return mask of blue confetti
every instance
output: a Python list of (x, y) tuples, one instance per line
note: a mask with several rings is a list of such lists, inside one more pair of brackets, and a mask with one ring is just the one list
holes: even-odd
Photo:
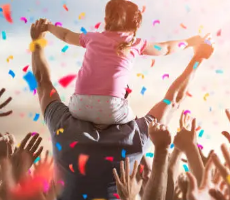
[(211, 46), (212, 45), (210, 40), (205, 40), (205, 43)]
[(15, 73), (11, 70), (9, 70), (8, 74), (12, 76), (13, 79), (15, 77)]
[(203, 136), (204, 130), (202, 130), (200, 131), (198, 136), (201, 137)]
[(33, 121), (38, 121), (38, 120), (40, 116), (40, 114), (36, 113), (34, 118)]
[(126, 150), (122, 149), (121, 156), (122, 154), (122, 158), (125, 158), (126, 156)]
[(34, 162), (35, 165), (39, 160), (40, 162), (40, 157), (37, 157)]
[(158, 50), (159, 52), (162, 48), (160, 46), (154, 45), (154, 48)]
[(87, 198), (87, 194), (84, 194), (82, 195), (85, 200)]
[(170, 149), (174, 148), (174, 144), (171, 144), (170, 147)]
[(183, 167), (185, 171), (186, 172), (190, 171), (189, 170), (188, 166), (184, 164)]
[(87, 34), (87, 30), (83, 27), (81, 27), (80, 31), (81, 29), (81, 33), (82, 32), (85, 34)]
[(38, 87), (36, 79), (32, 72), (28, 72), (25, 76), (24, 74), (24, 78), (23, 76), (24, 79), (27, 83), (29, 85), (30, 91), (35, 91), (33, 90), (37, 89), (37, 85)]
[(171, 103), (171, 101), (167, 99), (165, 99), (162, 101), (168, 105), (172, 104)]
[(65, 46), (62, 48), (62, 52), (65, 53), (69, 47), (67, 44), (66, 46)]
[(147, 89), (144, 87), (142, 87), (141, 94), (144, 95), (144, 93), (145, 93)]
[(4, 9), (0, 8), (0, 12), (4, 11), (2, 10)]
[(6, 32), (4, 31), (2, 31), (2, 39), (5, 40), (7, 39)]
[(223, 74), (224, 73), (223, 70), (216, 70), (216, 73), (219, 74)]
[(150, 153), (146, 153), (146, 157), (151, 157), (151, 158), (155, 155), (153, 153), (149, 152)]
[(61, 147), (60, 142), (59, 144), (57, 141), (56, 146), (59, 152), (60, 151), (62, 150), (62, 145)]
[(199, 62), (196, 62), (193, 67), (193, 69), (197, 69), (197, 68), (199, 64)]

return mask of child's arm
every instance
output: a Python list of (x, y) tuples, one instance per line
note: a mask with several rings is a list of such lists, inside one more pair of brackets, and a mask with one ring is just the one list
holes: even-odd
[(78, 33), (73, 32), (65, 28), (53, 25), (54, 24), (48, 24), (48, 31), (54, 35), (61, 40), (69, 44), (75, 45), (77, 46), (81, 46), (79, 40), (80, 34)]
[(185, 48), (191, 47), (201, 42), (202, 41), (202, 37), (198, 36), (194, 36), (186, 40), (182, 40), (163, 42), (161, 43), (147, 42), (147, 44), (143, 52), (144, 55), (157, 56), (163, 56), (171, 54), (176, 52), (182, 49), (187, 49)]

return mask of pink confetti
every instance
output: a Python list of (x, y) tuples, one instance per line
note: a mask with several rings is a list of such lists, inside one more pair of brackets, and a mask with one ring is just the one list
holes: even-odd
[(98, 23), (93, 27), (96, 29), (98, 29), (100, 27), (101, 23), (100, 21), (99, 23)]
[(191, 111), (187, 110), (185, 110), (184, 113), (184, 115), (189, 114), (191, 114)]
[(112, 162), (114, 159), (113, 157), (107, 157), (104, 159)]
[(77, 75), (68, 75), (62, 78), (58, 81), (59, 83), (62, 87), (66, 87), (75, 79)]
[(70, 146), (72, 148), (76, 147), (74, 146), (79, 142), (75, 141), (71, 143)]

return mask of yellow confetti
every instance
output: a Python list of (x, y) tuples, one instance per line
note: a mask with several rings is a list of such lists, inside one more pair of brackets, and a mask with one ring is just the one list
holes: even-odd
[(80, 14), (78, 18), (79, 18), (79, 20), (83, 19), (85, 17), (85, 13), (84, 12)]
[(137, 77), (140, 77), (141, 75), (142, 79), (144, 79), (144, 75), (140, 73), (139, 74), (138, 72)]
[(230, 176), (229, 174), (226, 178), (229, 184), (230, 184)]
[(206, 93), (203, 98), (204, 98), (205, 101), (207, 101), (207, 97), (209, 97), (209, 93)]
[(205, 28), (201, 25), (199, 28), (199, 33), (201, 33), (203, 28)]
[(47, 44), (47, 40), (43, 38), (41, 39), (39, 39), (34, 41), (30, 43), (29, 50), (32, 52), (36, 51), (35, 50), (35, 46), (37, 43), (40, 47), (44, 48)]
[(182, 130), (179, 128), (178, 127), (177, 132), (180, 132)]
[(58, 136), (60, 132), (63, 133), (65, 131), (63, 130), (65, 129), (61, 128), (57, 130), (57, 134)]
[(11, 55), (7, 58), (7, 62), (11, 61), (10, 60), (10, 59), (13, 60), (13, 56)]

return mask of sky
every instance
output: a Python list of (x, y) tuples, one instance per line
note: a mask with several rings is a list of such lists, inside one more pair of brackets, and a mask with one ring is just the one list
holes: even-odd
[[(172, 40), (185, 39), (195, 35), (211, 33), (216, 44), (215, 51), (212, 57), (201, 65), (198, 71), (189, 91), (192, 96), (187, 98), (183, 103), (169, 125), (172, 135), (176, 133), (181, 110), (190, 110), (193, 117), (197, 118), (198, 124), (204, 132), (203, 136), (198, 138), (198, 143), (203, 145), (205, 154), (213, 147), (218, 153), (221, 142), (226, 142), (221, 135), (221, 131), (230, 129), (230, 125), (224, 113), (224, 108), (230, 108), (230, 71), (229, 66), (230, 56), (230, 17), (229, 13), (230, 5), (230, 0), (185, 0), (135, 0), (142, 11), (143, 5), (147, 8), (143, 14), (143, 23), (136, 36), (152, 41), (159, 42)], [(18, 141), (29, 132), (39, 132), (43, 137), (43, 145), (47, 148), (51, 147), (49, 133), (45, 125), (41, 114), (37, 95), (30, 92), (27, 84), (23, 77), (25, 73), (22, 69), (29, 64), (28, 70), (31, 71), (31, 54), (27, 51), (31, 41), (29, 33), (30, 26), (37, 18), (48, 18), (52, 23), (61, 22), (63, 27), (79, 32), (82, 26), (88, 31), (103, 31), (104, 10), (107, 0), (65, 0), (0, 0), (0, 5), (11, 4), (13, 23), (7, 22), (0, 11), (0, 32), (5, 31), (7, 39), (0, 38), (0, 88), (6, 88), (7, 92), (3, 96), (2, 101), (11, 95), (12, 101), (5, 110), (13, 109), (13, 115), (0, 120), (0, 133), (9, 132), (15, 135)], [(191, 48), (165, 57), (150, 57), (144, 56), (137, 59), (134, 67), (130, 84), (132, 91), (129, 101), (132, 108), (139, 117), (145, 115), (156, 103), (162, 99), (168, 88), (176, 78), (185, 68), (191, 59), (193, 52)], [(64, 89), (57, 81), (65, 75), (77, 74), (84, 57), (84, 49), (70, 45), (65, 54), (61, 50), (66, 44), (50, 34), (47, 34), (48, 45), (45, 49), (46, 56), (49, 64), (52, 80), (62, 99), (67, 105), (74, 90), (74, 82)], [(16, 74), (14, 78), (7, 73), (11, 70)], [(143, 86), (147, 89), (144, 95), (140, 94)], [(36, 114), (41, 115), (37, 121), (32, 120)], [(93, 27), (100, 22), (102, 23), (98, 30)], [(137, 77), (138, 72), (144, 74), (144, 78)], [(168, 74), (169, 78), (162, 79), (163, 74)], [(160, 20), (159, 24), (153, 25), (154, 20)], [(152, 68), (151, 65), (153, 58), (156, 62)], [(64, 3), (68, 7), (68, 12), (63, 7)], [(23, 17), (27, 19), (27, 23), (20, 19)], [(204, 96), (208, 93), (209, 95), (205, 102)], [(81, 18), (83, 12), (86, 17)], [(216, 34), (221, 31), (220, 37)]]

